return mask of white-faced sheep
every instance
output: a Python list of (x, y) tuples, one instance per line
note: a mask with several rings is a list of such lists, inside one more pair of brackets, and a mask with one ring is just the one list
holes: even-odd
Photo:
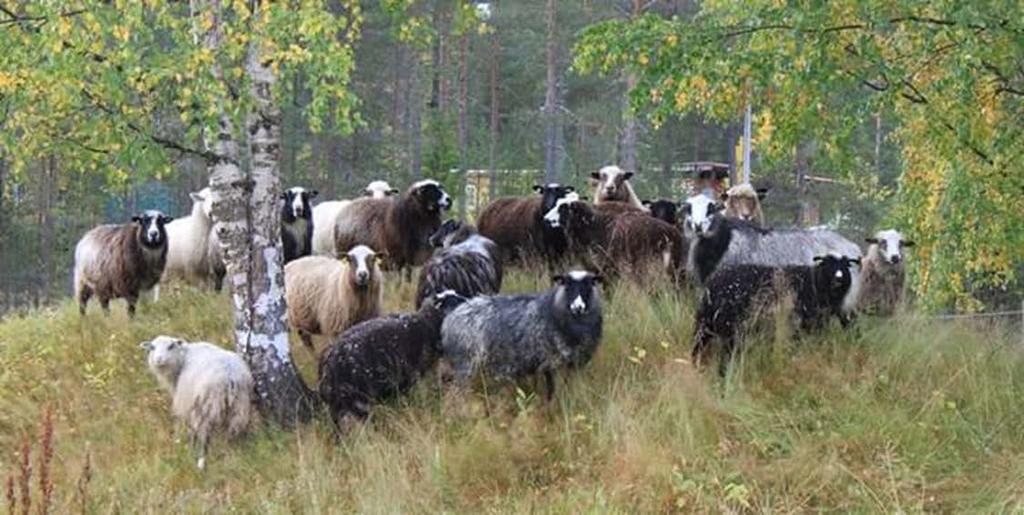
[[(860, 258), (861, 252), (858, 246), (835, 232), (827, 229), (763, 229), (746, 222), (723, 216), (720, 212), (722, 206), (701, 195), (697, 195), (688, 199), (684, 208), (687, 216), (684, 226), (685, 233), (691, 234), (687, 270), (688, 274), (702, 284), (717, 267), (741, 264), (752, 264), (772, 266), (813, 265), (815, 256), (833, 254)], [(849, 301), (855, 304), (860, 282), (855, 277), (854, 286)]]
[(109, 313), (109, 300), (123, 297), (127, 302), (127, 313), (133, 317), (140, 292), (153, 288), (159, 281), (166, 263), (168, 238), (165, 225), (172, 219), (158, 211), (150, 210), (131, 218), (133, 223), (117, 225), (102, 225), (91, 230), (77, 243), (75, 251), (74, 278), (75, 297), (79, 303), (80, 313), (84, 316), (88, 302), (93, 295), (97, 296), (104, 311)]
[(292, 187), (280, 195), (283, 201), (281, 213), (281, 237), (284, 253), (284, 263), (286, 264), (294, 260), (312, 254), (312, 239), (315, 226), (310, 201), (318, 195), (318, 190), (309, 190), (299, 187)]
[(435, 365), (440, 354), (440, 329), (444, 316), (467, 299), (449, 290), (428, 298), (416, 313), (396, 314), (365, 321), (354, 326), (333, 340), (319, 361), (319, 393), (330, 411), (333, 420), (342, 428), (343, 419), (351, 415), (360, 419), (367, 417), (372, 404), (398, 396), (409, 389)]
[(550, 263), (558, 260), (566, 250), (567, 243), (561, 231), (552, 229), (544, 223), (543, 216), (555, 205), (556, 201), (575, 191), (572, 186), (564, 186), (557, 183), (551, 183), (544, 185), (534, 185), (533, 190), (541, 195), (533, 196), (499, 198), (489, 203), (478, 218), (478, 227), (479, 233), (495, 242), (501, 252), (501, 258), (504, 264), (524, 262), (532, 258), (540, 258)]
[(172, 413), (187, 426), (191, 445), (198, 455), (197, 468), (204, 468), (207, 449), (211, 438), (216, 432), (224, 432), (230, 439), (243, 434), (250, 425), (254, 380), (247, 365), (240, 355), (205, 342), (189, 343), (181, 339), (168, 336), (159, 336), (150, 341), (141, 343), (140, 347), (148, 351), (148, 366), (158, 381), (172, 396)]
[(626, 274), (637, 280), (658, 267), (674, 280), (679, 279), (683, 271), (687, 247), (678, 229), (671, 225), (640, 211), (623, 212), (606, 208), (610, 203), (591, 205), (571, 196), (559, 200), (545, 216), (545, 222), (551, 227), (564, 229), (569, 245), (569, 254), (611, 278)]
[(341, 260), (320, 256), (310, 256), (298, 259), (285, 266), (285, 287), (289, 322), (298, 332), (304, 344), (309, 348), (314, 348), (311, 335), (322, 334), (332, 338), (358, 322), (379, 316), (382, 303), (382, 277), (376, 253), (365, 245), (358, 245), (351, 249)]
[(457, 382), (464, 385), (480, 373), (488, 379), (511, 381), (541, 373), (546, 381), (546, 396), (549, 401), (554, 395), (554, 374), (561, 368), (581, 368), (589, 362), (600, 343), (603, 323), (601, 302), (597, 287), (602, 278), (592, 273), (578, 270), (553, 277), (555, 285), (546, 292), (535, 294), (477, 297), (468, 301), (446, 317), (442, 326), (442, 347), (445, 360), (452, 368)]
[(383, 199), (365, 198), (355, 199), (341, 208), (333, 225), (336, 249), (350, 248), (357, 245), (366, 245), (384, 254), (389, 268), (399, 270), (419, 265), (426, 261), (432, 252), (427, 239), (441, 226), (442, 211), (451, 208), (452, 200), (437, 181), (424, 180), (415, 183), (402, 195)]
[(424, 300), (435, 294), (448, 290), (452, 290), (464, 297), (470, 298), (479, 295), (497, 294), (500, 290), (502, 281), (502, 266), (497, 254), (497, 247), (491, 240), (478, 234), (471, 225), (448, 219), (430, 239), (431, 244), (438, 249), (421, 270), (416, 298), (416, 307), (419, 308)]
[(807, 331), (821, 327), (830, 317), (837, 317), (845, 326), (849, 321), (850, 312), (843, 307), (855, 281), (852, 270), (859, 259), (842, 256), (827, 255), (815, 257), (813, 266), (795, 266), (777, 267), (758, 265), (736, 265), (724, 267), (716, 271), (707, 282), (697, 313), (692, 355), (694, 363), (699, 365), (714, 338), (721, 339), (723, 346), (719, 371), (724, 374), (737, 344), (737, 334), (745, 324), (770, 316), (771, 307), (788, 297), (792, 298), (794, 314), (798, 317), (801, 329)]
[(210, 272), (209, 253), (209, 240), (213, 224), (211, 216), (213, 203), (210, 187), (188, 194), (193, 202), (190, 216), (176, 219), (168, 224), (166, 228), (168, 239), (167, 261), (161, 282), (166, 282), (176, 279), (183, 280), (191, 284), (207, 286), (214, 282)]
[(861, 281), (862, 285), (858, 305), (863, 312), (881, 315), (891, 315), (898, 309), (903, 301), (905, 277), (904, 261), (902, 249), (916, 245), (913, 241), (906, 240), (901, 233), (895, 230), (878, 231), (874, 237), (865, 239), (869, 244), (861, 270)]
[(768, 188), (755, 189), (749, 182), (730, 187), (722, 196), (725, 209), (725, 216), (745, 221), (760, 226), (764, 226), (764, 217), (761, 206), (761, 202), (767, 194)]
[(594, 187), (593, 196), (595, 204), (613, 201), (622, 202), (643, 211), (647, 209), (638, 198), (629, 181), (634, 175), (632, 171), (625, 171), (614, 165), (608, 165), (591, 174), (591, 179)]
[(369, 183), (363, 191), (364, 196), (367, 196), (373, 198), (385, 198), (399, 194), (399, 189), (390, 186), (388, 182), (381, 180), (376, 180)]

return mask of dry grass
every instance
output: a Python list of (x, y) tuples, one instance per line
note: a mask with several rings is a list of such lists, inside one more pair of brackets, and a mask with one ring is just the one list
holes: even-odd
[[(215, 445), (206, 472), (196, 471), (181, 429), (172, 423), (166, 398), (146, 370), (137, 342), (161, 333), (225, 343), (231, 328), (227, 298), (184, 291), (156, 305), (141, 305), (138, 320), (128, 321), (120, 308), (108, 319), (93, 311), (82, 321), (71, 303), (0, 322), (0, 479), (17, 478), (26, 436), (37, 450), (45, 437), (39, 422), (52, 409), (54, 454), (47, 481), (53, 481), (53, 512), (129, 512), (378, 512), (785, 511), (1018, 511), (1024, 509), (1024, 362), (1011, 337), (997, 329), (905, 318), (890, 321), (862, 320), (854, 331), (835, 330), (794, 342), (786, 331), (767, 331), (752, 338), (750, 348), (726, 380), (694, 371), (688, 362), (693, 310), (691, 299), (662, 291), (644, 291), (624, 284), (606, 304), (605, 340), (592, 365), (559, 385), (555, 403), (545, 406), (531, 383), (457, 398), (446, 394), (433, 379), (424, 382), (407, 398), (376, 410), (369, 423), (338, 441), (323, 420), (289, 433), (265, 427), (237, 446)], [(510, 276), (507, 291), (532, 291), (547, 285), (546, 274), (517, 274)], [(387, 297), (388, 310), (409, 309), (413, 286), (391, 285)], [(308, 379), (314, 377), (312, 356), (296, 344), (295, 356)], [(43, 494), (33, 485), (34, 503)]]

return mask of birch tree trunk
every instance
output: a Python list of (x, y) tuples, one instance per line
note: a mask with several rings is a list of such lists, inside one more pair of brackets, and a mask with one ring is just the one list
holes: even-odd
[[(623, 127), (620, 147), (619, 166), (627, 171), (638, 172), (637, 167), (637, 139), (638, 123), (637, 118), (630, 105), (630, 97), (637, 83), (637, 78), (635, 74), (627, 72), (625, 79), (626, 86), (623, 101)], [(632, 0), (631, 19), (636, 20), (643, 12), (643, 0)]]
[[(229, 116), (222, 115), (213, 150), (218, 158), (211, 168), (210, 183), (214, 200), (213, 215), (222, 246), (227, 272), (226, 279), (231, 291), (234, 310), (236, 347), (250, 365), (256, 383), (257, 403), (263, 415), (285, 427), (293, 427), (296, 422), (309, 419), (315, 399), (298, 374), (290, 355), (283, 282), (283, 258), (279, 235), (277, 196), (279, 191), (280, 113), (272, 103), (271, 90), (276, 77), (261, 61), (254, 43), (246, 61), (246, 72), (250, 80), (255, 112), (247, 115), (245, 131), (249, 138), (252, 169), (248, 172), (241, 167), (238, 135)], [(205, 44), (215, 52), (220, 47), (220, 29), (216, 19)], [(210, 0), (215, 13), (219, 12), (219, 0)]]

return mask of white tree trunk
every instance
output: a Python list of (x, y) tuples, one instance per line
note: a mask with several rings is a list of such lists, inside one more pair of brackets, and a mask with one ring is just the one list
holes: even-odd
[[(269, 68), (262, 65), (256, 50), (251, 50), (246, 65), (255, 111), (247, 117), (246, 127), (251, 153), (251, 169), (248, 173), (241, 167), (238, 135), (230, 118), (222, 116), (213, 150), (219, 158), (211, 167), (210, 184), (214, 201), (213, 215), (223, 251), (227, 271), (226, 280), (231, 290), (235, 322), (235, 345), (250, 365), (256, 384), (258, 406), (265, 416), (287, 427), (310, 416), (314, 398), (297, 373), (290, 355), (283, 282), (283, 256), (280, 242), (278, 211), (280, 139), (280, 113), (272, 103), (271, 90), (276, 78)], [(216, 51), (220, 43), (219, 28), (216, 23), (204, 42)], [(215, 12), (219, 12), (219, 0), (211, 0)]]

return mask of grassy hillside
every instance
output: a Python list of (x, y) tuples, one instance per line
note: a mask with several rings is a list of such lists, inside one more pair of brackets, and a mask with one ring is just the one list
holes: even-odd
[[(554, 403), (546, 405), (530, 384), (458, 399), (447, 395), (431, 377), (408, 398), (377, 410), (368, 424), (338, 440), (323, 420), (290, 433), (263, 427), (237, 446), (215, 445), (206, 472), (196, 471), (181, 428), (170, 419), (169, 401), (146, 370), (138, 342), (160, 333), (227, 343), (231, 327), (227, 298), (187, 291), (169, 295), (158, 305), (144, 304), (136, 321), (126, 320), (121, 303), (108, 320), (94, 310), (82, 320), (71, 303), (0, 322), (0, 477), (16, 485), (25, 440), (31, 445), (33, 503), (42, 502), (38, 481), (43, 413), (52, 411), (54, 455), (51, 467), (55, 511), (136, 512), (403, 512), (758, 511), (850, 510), (863, 511), (1024, 511), (1024, 365), (1017, 337), (992, 327), (906, 318), (888, 321), (862, 320), (855, 331), (833, 331), (794, 343), (782, 329), (757, 336), (738, 371), (725, 380), (695, 371), (689, 363), (693, 303), (664, 292), (650, 294), (623, 287), (606, 304), (605, 341), (590, 367), (561, 384)], [(388, 309), (408, 309), (414, 292), (410, 285), (388, 287)], [(530, 292), (548, 281), (513, 273), (505, 290)], [(293, 350), (309, 380), (315, 367), (310, 354), (298, 344)]]

